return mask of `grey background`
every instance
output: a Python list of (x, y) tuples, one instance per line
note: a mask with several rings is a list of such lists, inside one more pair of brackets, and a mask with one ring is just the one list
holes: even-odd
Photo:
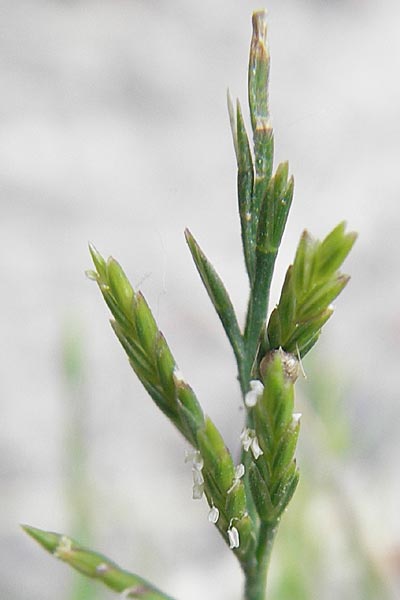
[[(70, 429), (79, 418), (87, 445), (87, 501), (92, 507), (90, 543), (119, 562), (145, 576), (178, 597), (192, 600), (240, 597), (241, 577), (237, 566), (208, 522), (204, 502), (191, 502), (191, 469), (183, 462), (184, 444), (136, 383), (107, 323), (108, 314), (94, 285), (83, 277), (89, 265), (87, 241), (119, 259), (134, 284), (142, 288), (183, 372), (233, 449), (237, 450), (242, 417), (232, 354), (191, 262), (182, 233), (189, 226), (224, 279), (242, 319), (246, 305), (247, 285), (241, 258), (239, 226), (236, 212), (235, 163), (226, 109), (226, 87), (246, 105), (246, 76), (251, 11), (260, 4), (242, 1), (82, 1), (0, 1), (0, 270), (1, 274), (0, 449), (0, 598), (43, 600), (68, 597), (69, 574), (64, 566), (51, 560), (18, 531), (18, 522), (69, 533), (73, 524), (69, 495), (72, 480)], [(276, 143), (276, 162), (288, 159), (296, 182), (295, 200), (277, 267), (273, 302), (304, 226), (320, 238), (343, 218), (361, 235), (344, 271), (353, 274), (351, 283), (337, 303), (337, 313), (321, 338), (320, 360), (350, 385), (346, 402), (354, 448), (345, 473), (366, 542), (391, 576), (398, 579), (400, 522), (398, 518), (400, 281), (399, 268), (400, 8), (395, 0), (377, 3), (369, 0), (268, 0), (271, 56), (271, 107)], [(82, 346), (85, 373), (81, 405), (72, 405), (62, 368), (62, 350), (66, 337), (76, 335)], [(112, 597), (97, 588), (96, 597)], [(323, 530), (330, 536), (328, 516)]]

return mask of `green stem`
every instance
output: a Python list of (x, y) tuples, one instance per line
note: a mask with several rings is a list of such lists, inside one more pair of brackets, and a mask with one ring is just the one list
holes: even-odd
[(241, 380), (241, 387), (247, 391), (260, 340), (260, 336), (265, 322), (268, 308), (270, 287), (277, 253), (277, 249), (268, 249), (267, 251), (257, 248), (256, 277), (250, 295), (244, 336), (245, 340), (245, 357), (239, 373)]
[(248, 366), (247, 353), (246, 351), (241, 357), (237, 357), (238, 377), (242, 395), (244, 401), (244, 398), (249, 389), (250, 374)]
[(267, 575), (274, 541), (278, 528), (278, 523), (272, 524), (261, 523), (259, 532), (258, 543), (256, 551), (256, 562), (249, 569), (245, 571), (246, 580), (245, 585), (245, 600), (265, 600), (266, 596), (266, 591)]

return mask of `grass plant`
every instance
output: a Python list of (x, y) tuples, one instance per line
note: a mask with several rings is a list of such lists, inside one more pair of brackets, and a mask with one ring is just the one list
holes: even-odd
[[(243, 253), (249, 284), (249, 294), (245, 324), (241, 326), (224, 283), (190, 231), (185, 232), (187, 244), (198, 272), (231, 345), (237, 365), (238, 379), (243, 400), (245, 419), (240, 437), (242, 450), (240, 463), (236, 464), (214, 422), (205, 414), (193, 389), (183, 377), (164, 337), (142, 293), (133, 289), (119, 263), (111, 257), (106, 261), (94, 247), (89, 247), (94, 266), (88, 275), (97, 285), (112, 315), (111, 325), (134, 371), (152, 399), (192, 448), (193, 498), (206, 498), (209, 506), (209, 518), (239, 562), (245, 577), (244, 600), (264, 600), (270, 556), (281, 519), (296, 489), (299, 477), (295, 454), (300, 425), (300, 415), (294, 407), (294, 386), (301, 368), (301, 360), (317, 342), (322, 328), (333, 313), (332, 303), (348, 282), (348, 277), (338, 271), (357, 238), (354, 233), (346, 233), (345, 224), (340, 222), (321, 242), (304, 230), (292, 264), (288, 268), (278, 303), (269, 314), (269, 296), (274, 267), (293, 198), (294, 182), (286, 162), (273, 169), (274, 137), (269, 114), (268, 87), (270, 60), (266, 39), (267, 31), (265, 10), (253, 13), (253, 23), (248, 72), (248, 99), (252, 136), (248, 135), (239, 100), (235, 105), (229, 95), (228, 106), (237, 164), (237, 189)], [(106, 557), (82, 546), (67, 536), (24, 526), (25, 531), (51, 553), (85, 575), (100, 581), (126, 598), (140, 598), (146, 600), (171, 600), (169, 596), (142, 578), (122, 569)]]

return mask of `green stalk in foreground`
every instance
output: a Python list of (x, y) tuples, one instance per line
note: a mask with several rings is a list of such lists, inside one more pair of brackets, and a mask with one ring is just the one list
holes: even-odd
[(55, 556), (86, 576), (100, 581), (114, 591), (122, 594), (124, 598), (140, 598), (146, 600), (174, 600), (170, 597), (161, 592), (143, 579), (122, 569), (103, 555), (92, 551), (81, 546), (75, 541), (65, 536), (51, 532), (45, 532), (36, 528), (24, 525), (23, 529), (45, 549)]
[[(293, 196), (294, 184), (286, 162), (279, 165), (273, 174), (273, 133), (270, 121), (268, 100), (269, 54), (266, 43), (265, 11), (254, 12), (248, 76), (248, 95), (252, 140), (248, 137), (239, 101), (235, 109), (229, 96), (228, 105), (238, 170), (237, 179), (238, 200), (244, 261), (249, 279), (249, 297), (245, 325), (241, 328), (229, 295), (220, 277), (189, 230), (184, 233), (194, 262), (231, 345), (237, 363), (238, 375), (245, 411), (245, 423), (240, 437), (241, 453), (240, 463), (236, 464), (215, 424), (204, 412), (192, 388), (182, 376), (174, 357), (141, 292), (134, 290), (118, 262), (111, 258), (106, 261), (94, 247), (90, 247), (94, 270), (88, 272), (89, 278), (95, 281), (112, 315), (111, 325), (135, 373), (155, 403), (192, 447), (193, 499), (205, 497), (209, 506), (209, 521), (213, 523), (239, 562), (245, 577), (244, 600), (264, 600), (269, 562), (280, 520), (295, 491), (299, 476), (294, 456), (300, 427), (300, 416), (294, 408), (294, 385), (298, 375), (300, 359), (305, 356), (317, 341), (322, 328), (333, 312), (332, 303), (349, 279), (338, 271), (355, 241), (355, 233), (346, 233), (344, 223), (339, 224), (321, 241), (315, 240), (306, 230), (301, 237), (293, 263), (288, 268), (278, 303), (267, 318), (271, 280)], [(126, 597), (166, 600), (168, 596), (137, 576), (122, 570), (103, 556), (83, 548), (68, 538), (25, 526), (26, 531), (48, 550), (87, 576), (98, 579)]]

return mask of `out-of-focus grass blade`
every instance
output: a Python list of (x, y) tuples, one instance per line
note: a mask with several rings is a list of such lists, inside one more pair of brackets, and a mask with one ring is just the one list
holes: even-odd
[(173, 600), (170, 596), (166, 595), (144, 579), (134, 574), (122, 569), (103, 555), (83, 547), (70, 538), (57, 533), (44, 531), (24, 524), (23, 529), (45, 549), (58, 558), (86, 576), (100, 581), (117, 593), (123, 593), (125, 598), (137, 598), (143, 600)]

